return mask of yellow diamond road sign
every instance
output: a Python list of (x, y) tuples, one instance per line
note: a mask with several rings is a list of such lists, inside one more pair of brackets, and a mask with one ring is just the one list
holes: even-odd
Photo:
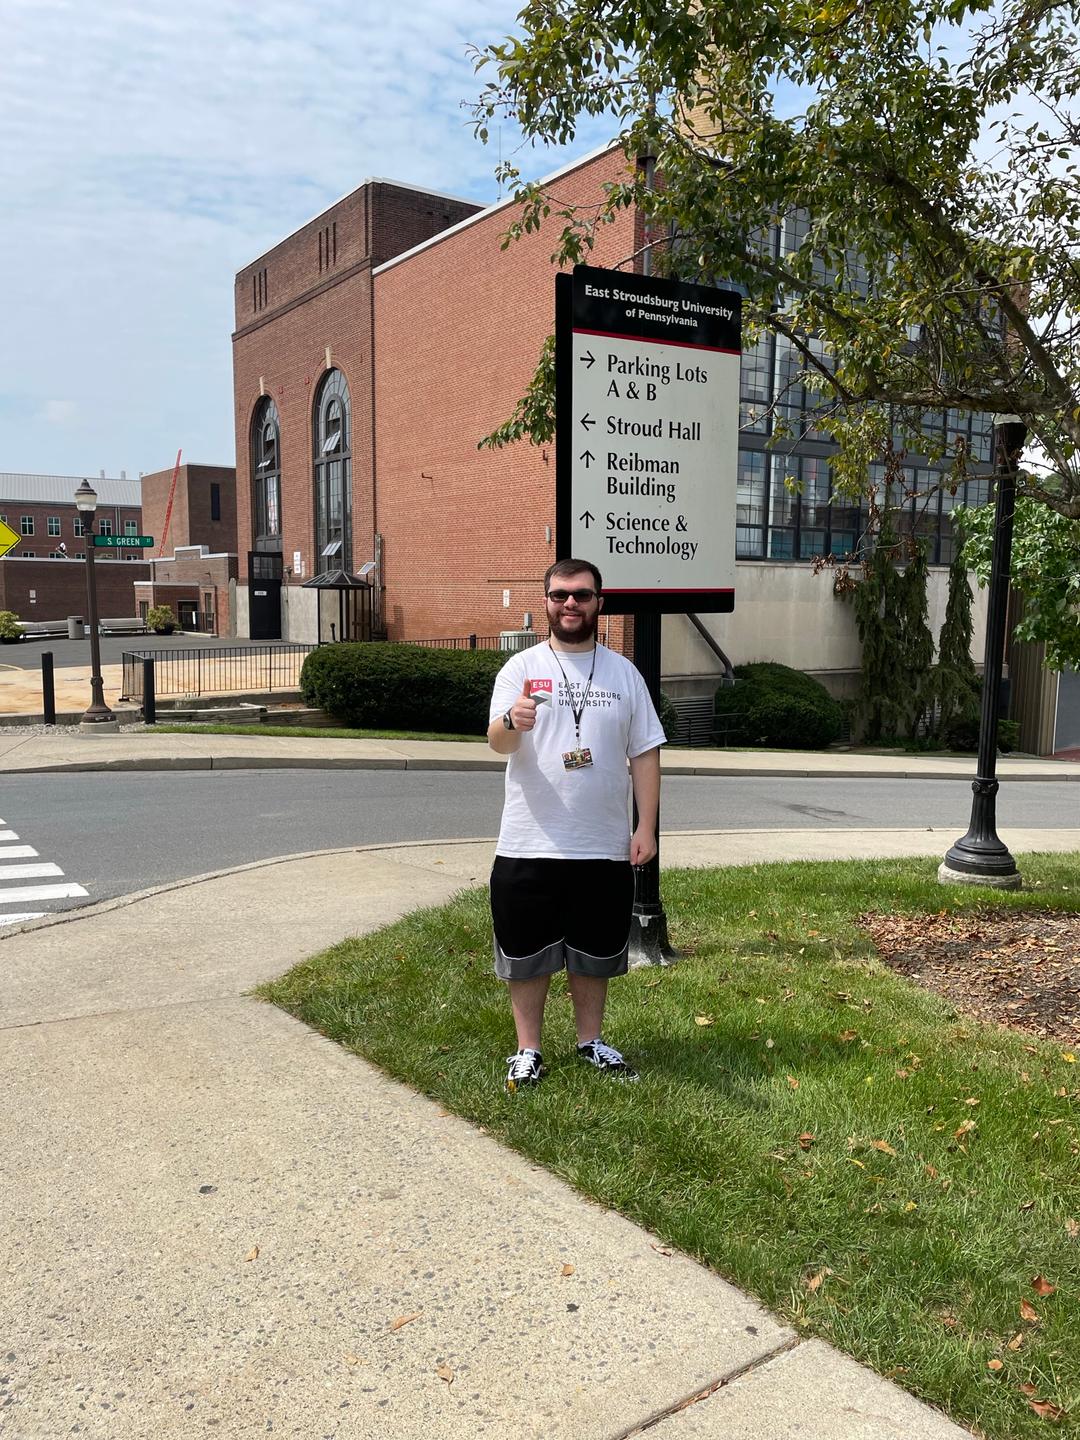
[(4, 521), (0, 521), (0, 557), (2, 557), (18, 543), (20, 536), (8, 525)]

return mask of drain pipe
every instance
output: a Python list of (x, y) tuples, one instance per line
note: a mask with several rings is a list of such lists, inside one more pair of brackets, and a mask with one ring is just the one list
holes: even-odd
[(729, 658), (697, 614), (687, 613), (687, 617), (719, 660), (723, 668), (722, 685), (731, 686), (734, 682), (733, 666)]

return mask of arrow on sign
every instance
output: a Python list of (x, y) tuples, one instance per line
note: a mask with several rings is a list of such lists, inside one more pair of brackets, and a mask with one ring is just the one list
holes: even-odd
[(580, 358), (586, 363), (587, 368), (591, 368), (595, 362), (595, 358), (591, 352), (584, 352)]
[(7, 554), (19, 541), (20, 537), (6, 522), (0, 521), (0, 557)]
[(588, 468), (592, 460), (596, 458), (590, 451), (586, 450), (579, 458), (585, 462), (586, 469)]
[(586, 528), (590, 527), (591, 523), (595, 518), (590, 511), (586, 510), (579, 519), (585, 523)]
[(587, 414), (581, 418), (581, 423), (584, 428), (588, 429), (597, 423)]

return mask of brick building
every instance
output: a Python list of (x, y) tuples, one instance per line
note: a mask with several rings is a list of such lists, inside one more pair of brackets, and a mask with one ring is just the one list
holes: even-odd
[[(77, 477), (0, 472), (0, 517), (19, 537), (19, 541), (8, 554), (9, 559), (84, 558), (86, 549), (84, 521), (75, 505), (74, 496), (83, 478)], [(99, 498), (93, 525), (97, 533), (109, 535), (141, 534), (142, 514), (141, 486), (139, 479), (129, 480), (122, 471), (120, 478), (108, 478), (103, 473), (92, 482)], [(146, 557), (137, 547), (129, 551), (121, 549), (115, 558), (141, 560)]]
[(144, 617), (151, 606), (169, 605), (182, 629), (223, 635), (234, 634), (235, 590), (238, 571), (237, 536), (236, 471), (231, 467), (186, 464), (142, 476), (143, 514), (147, 532), (156, 540), (147, 557), (150, 563), (149, 578), (135, 587), (136, 611)]
[(236, 632), (259, 637), (314, 638), (317, 622), (315, 592), (301, 588), (304, 580), (327, 570), (353, 571), (375, 557), (373, 330), (372, 271), (378, 264), (475, 213), (474, 204), (380, 180), (369, 180), (238, 273), (235, 283), (234, 382), (237, 468), (237, 524), (239, 560)]
[[(290, 639), (315, 639), (314, 602), (296, 586), (320, 567), (356, 571), (366, 561), (376, 561), (380, 618), (390, 638), (422, 639), (515, 629), (539, 606), (539, 580), (555, 554), (555, 450), (522, 442), (498, 451), (477, 451), (477, 442), (514, 412), (553, 324), (556, 219), (503, 250), (500, 239), (517, 212), (510, 201), (481, 210), (390, 186), (405, 213), (428, 206), (428, 233), (409, 240), (403, 224), (382, 253), (372, 244), (341, 257), (342, 237), (376, 212), (380, 198), (372, 181), (237, 276), (237, 331), (234, 337), (239, 531), (238, 633), (265, 634), (265, 619)], [(853, 554), (867, 523), (866, 508), (832, 493), (829, 461), (835, 446), (813, 426), (813, 398), (797, 384), (798, 359), (782, 339), (767, 335), (743, 356), (735, 538), (737, 600), (735, 614), (702, 617), (707, 631), (735, 662), (775, 659), (818, 675), (838, 694), (851, 691), (862, 656), (851, 608), (813, 568), (815, 556)], [(937, 488), (934, 462), (912, 456), (906, 477), (911, 496), (896, 521), (927, 539), (931, 558), (930, 624), (939, 628), (945, 608), (952, 504), (985, 500), (987, 477), (974, 469), (965, 494)], [(673, 615), (663, 619), (664, 687), (674, 696), (710, 693), (720, 668), (718, 656), (686, 616)], [(560, 201), (590, 204), (627, 164), (620, 150), (607, 148), (548, 177)], [(640, 218), (629, 210), (598, 231), (591, 264), (633, 267), (643, 240)], [(978, 461), (989, 455), (988, 418), (951, 412), (927, 419), (928, 427), (961, 431)], [(258, 579), (271, 615), (248, 613), (249, 548), (265, 576), (282, 566), (284, 594)], [(778, 255), (799, 242), (804, 217), (777, 218), (768, 231)], [(773, 416), (795, 423), (799, 441), (772, 449)], [(986, 596), (975, 596), (975, 653), (981, 655)], [(341, 425), (340, 388), (351, 390), (351, 425)], [(623, 621), (611, 621), (608, 643), (624, 644)]]
[[(0, 561), (0, 609), (10, 610), (23, 620), (56, 621), (71, 615), (85, 615), (87, 609), (85, 563), (87, 536), (85, 519), (76, 508), (74, 496), (83, 478), (4, 472), (0, 474), (0, 518), (20, 537), (18, 542)], [(98, 551), (96, 569), (100, 616), (134, 616), (133, 581), (149, 573), (142, 548)], [(140, 481), (122, 474), (118, 479), (102, 475), (92, 482), (99, 498), (93, 524), (95, 533), (117, 536), (141, 534), (142, 520)]]

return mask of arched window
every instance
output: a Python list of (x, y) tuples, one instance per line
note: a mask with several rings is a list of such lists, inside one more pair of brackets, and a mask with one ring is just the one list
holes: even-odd
[(325, 375), (316, 396), (313, 422), (315, 539), (316, 574), (338, 569), (352, 573), (351, 496), (351, 424), (349, 392), (344, 375), (334, 368)]
[(251, 437), (251, 453), (254, 539), (255, 549), (281, 551), (281, 489), (280, 426), (277, 408), (272, 398), (266, 395), (259, 403), (253, 417)]

